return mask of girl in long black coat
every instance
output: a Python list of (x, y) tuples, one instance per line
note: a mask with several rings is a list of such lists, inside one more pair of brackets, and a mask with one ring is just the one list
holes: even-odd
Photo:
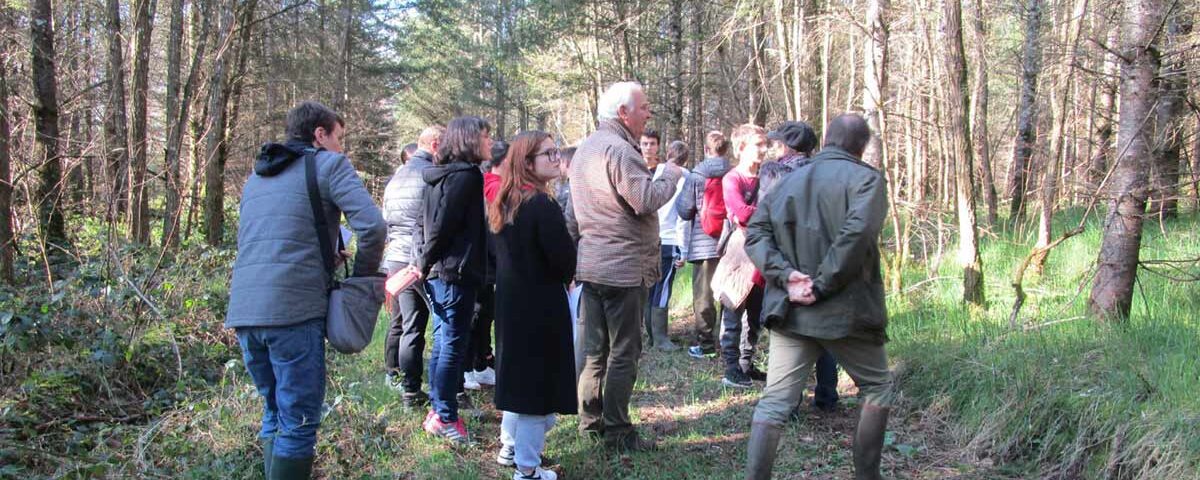
[(563, 213), (548, 191), (547, 182), (558, 176), (558, 152), (550, 136), (541, 132), (524, 132), (512, 141), (507, 159), (501, 167), (502, 183), (497, 197), (488, 207), (489, 229), (494, 232), (497, 265), (496, 286), (496, 373), (495, 406), (504, 413), (498, 462), (515, 466), (514, 479), (554, 480), (555, 473), (539, 467), (546, 432), (554, 423), (553, 414), (575, 414), (577, 409), (572, 325), (565, 287), (573, 278), (576, 265), (576, 250), (567, 230)]

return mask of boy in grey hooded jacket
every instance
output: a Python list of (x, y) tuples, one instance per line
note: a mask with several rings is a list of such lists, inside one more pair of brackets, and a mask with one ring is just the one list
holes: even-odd
[(325, 390), (325, 318), (327, 314), (330, 276), (324, 265), (307, 188), (305, 157), (312, 153), (322, 206), (330, 228), (322, 233), (336, 240), (342, 213), (359, 239), (353, 267), (353, 276), (377, 276), (387, 230), (381, 214), (348, 159), (340, 153), (344, 123), (336, 113), (319, 103), (305, 102), (288, 112), (288, 142), (265, 144), (242, 194), (238, 235), (238, 252), (232, 277), (226, 327), (235, 329), (246, 367), (265, 404), (260, 435), (264, 451), (264, 468), (267, 478), (308, 478), (311, 474), (316, 436)]

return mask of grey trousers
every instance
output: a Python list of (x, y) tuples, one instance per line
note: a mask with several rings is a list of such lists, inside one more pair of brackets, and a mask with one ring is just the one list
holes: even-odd
[(537, 415), (521, 414), (503, 411), (502, 416), (500, 441), (502, 446), (513, 449), (516, 466), (523, 469), (532, 469), (541, 465), (541, 455), (544, 449), (546, 435), (556, 423), (555, 415)]
[(827, 351), (834, 356), (864, 395), (865, 404), (888, 407), (894, 402), (893, 381), (884, 345), (851, 338), (828, 340), (796, 335), (772, 329), (770, 333), (770, 348), (768, 364), (767, 382), (753, 416), (753, 421), (781, 425), (787, 421), (791, 412), (803, 397), (806, 385), (811, 375), (812, 368), (822, 354)]
[(640, 322), (647, 299), (647, 289), (643, 287), (618, 287), (584, 282), (581, 309), (584, 325), (584, 364), (578, 386), (580, 430), (613, 435), (622, 435), (633, 430), (629, 412), (629, 405), (636, 380), (642, 340)]
[(696, 344), (705, 350), (713, 351), (716, 347), (715, 333), (718, 320), (718, 307), (714, 298), (711, 285), (720, 257), (692, 263), (692, 280), (694, 323), (697, 335)]

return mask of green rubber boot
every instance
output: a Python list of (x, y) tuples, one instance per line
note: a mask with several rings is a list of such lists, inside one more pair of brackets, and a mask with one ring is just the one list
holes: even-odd
[(747, 465), (745, 475), (745, 480), (770, 480), (774, 462), (776, 458), (782, 432), (782, 426), (761, 422), (753, 422), (750, 433), (747, 457)]
[(314, 458), (291, 459), (283, 457), (276, 456), (272, 458), (270, 475), (267, 480), (307, 480), (311, 478), (313, 464)]

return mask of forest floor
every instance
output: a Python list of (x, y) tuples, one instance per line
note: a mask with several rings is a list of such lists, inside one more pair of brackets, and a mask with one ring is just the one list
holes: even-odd
[[(726, 479), (740, 477), (744, 464), (749, 421), (762, 384), (748, 391), (722, 388), (718, 359), (696, 360), (681, 350), (669, 354), (648, 348), (641, 360), (632, 413), (638, 428), (659, 438), (660, 449), (648, 453), (618, 454), (577, 433), (575, 416), (559, 416), (559, 424), (549, 433), (545, 455), (558, 464), (554, 467), (563, 479)], [(317, 471), (323, 478), (482, 479), (510, 478), (512, 469), (496, 464), (500, 416), (491, 403), (492, 389), (470, 392), (475, 409), (465, 415), (474, 445), (457, 447), (425, 434), (420, 426), (426, 410), (406, 411), (395, 392), (386, 387), (381, 367), (384, 326), (381, 322), (371, 347), (359, 356), (333, 355), (326, 402), (331, 408), (321, 427)], [(239, 362), (231, 362), (226, 381), (201, 401), (198, 411), (180, 411), (164, 417), (148, 432), (148, 452), (131, 464), (180, 462), (187, 478), (256, 478), (260, 456), (254, 439), (261, 403)], [(1013, 478), (954, 445), (938, 420), (906, 401), (890, 423), (884, 465), (885, 476), (896, 479)], [(852, 478), (850, 446), (859, 404), (853, 384), (843, 372), (839, 386), (843, 399), (836, 413), (822, 415), (807, 407), (801, 420), (789, 425), (782, 444), (774, 478), (838, 479)], [(691, 319), (677, 318), (673, 329), (679, 342), (683, 342)], [(154, 476), (154, 467), (135, 473)], [(170, 458), (181, 453), (191, 458)]]
[[(1034, 229), (986, 231), (983, 252), (988, 294), (988, 307), (975, 311), (961, 307), (961, 270), (953, 260), (953, 243), (933, 241), (913, 245), (913, 263), (904, 270), (902, 290), (889, 294), (889, 356), (897, 375), (900, 400), (889, 426), (883, 465), (888, 479), (992, 479), (1027, 478), (1200, 479), (1200, 361), (1200, 300), (1196, 252), (1200, 252), (1200, 217), (1194, 214), (1162, 224), (1146, 224), (1133, 320), (1123, 323), (1095, 322), (1083, 314), (1099, 242), (1099, 215), (1088, 219), (1086, 231), (1055, 249), (1043, 275), (1025, 279), (1029, 298), (1012, 326), (1010, 274), (1032, 245)], [(192, 246), (176, 262), (160, 264), (156, 254), (137, 247), (114, 247), (97, 234), (78, 239), (79, 264), (51, 288), (33, 281), (0, 294), (0, 478), (261, 478), (261, 454), (255, 439), (262, 403), (247, 376), (232, 332), (222, 328), (233, 250)], [(659, 451), (619, 456), (577, 433), (575, 416), (563, 416), (548, 437), (546, 452), (564, 479), (727, 479), (741, 476), (750, 417), (761, 386), (744, 392), (721, 387), (717, 360), (647, 350), (641, 361), (632, 412), (636, 425), (660, 439)], [(466, 418), (475, 445), (455, 448), (425, 434), (420, 427), (425, 411), (407, 411), (384, 382), (382, 355), (385, 326), (382, 319), (371, 347), (359, 355), (329, 354), (327, 413), (319, 433), (317, 472), (321, 478), (507, 479), (512, 471), (495, 463), (499, 421), (488, 389), (470, 394), (480, 412)], [(805, 409), (800, 421), (788, 424), (774, 478), (846, 479), (851, 477), (850, 441), (858, 406), (853, 383), (842, 373), (840, 388), (843, 400), (837, 413), (824, 415)], [(691, 343), (690, 274), (680, 272), (672, 305), (672, 333), (678, 345)], [(1065, 212), (1057, 220), (1056, 231), (1068, 230), (1081, 220), (1079, 212)], [(111, 268), (113, 258), (125, 259), (120, 269)]]

